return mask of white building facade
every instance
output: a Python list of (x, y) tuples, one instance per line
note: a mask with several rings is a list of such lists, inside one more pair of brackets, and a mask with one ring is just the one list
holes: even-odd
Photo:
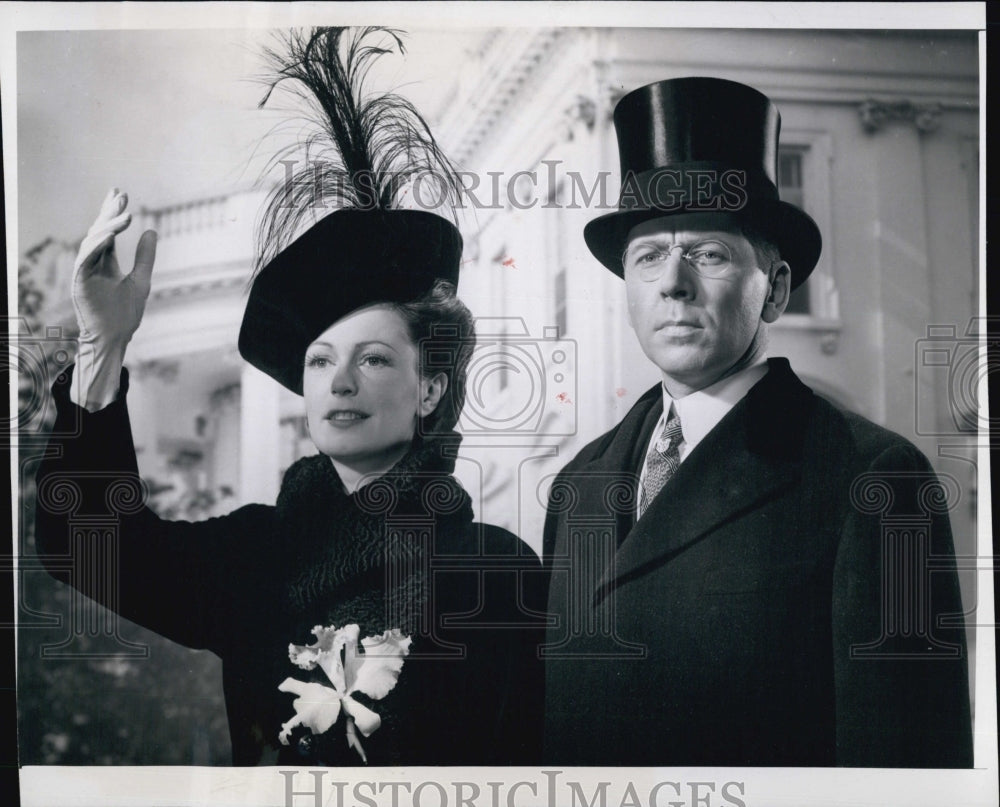
[[(626, 320), (623, 283), (592, 258), (581, 237), (584, 223), (617, 204), (618, 154), (610, 113), (622, 94), (654, 80), (706, 74), (746, 82), (773, 98), (782, 113), (781, 197), (806, 208), (824, 233), (823, 253), (816, 271), (773, 330), (769, 356), (787, 356), (801, 377), (821, 394), (912, 439), (959, 488), (952, 515), (959, 553), (974, 553), (975, 399), (968, 389), (970, 331), (978, 300), (979, 98), (977, 41), (973, 33), (913, 33), (552, 28), (483, 30), (430, 118), (443, 147), (465, 174), (468, 199), (460, 219), (466, 246), (459, 293), (479, 319), (481, 343), (471, 368), (459, 476), (473, 496), (480, 519), (506, 526), (540, 550), (546, 484), (580, 447), (613, 426), (659, 375), (642, 354)], [(130, 408), (142, 472), (172, 488), (162, 494), (179, 516), (221, 513), (248, 501), (274, 502), (284, 468), (310, 448), (300, 400), (240, 360), (235, 346), (253, 259), (253, 227), (264, 193), (237, 189), (217, 197), (142, 212), (137, 228), (156, 228), (160, 236), (151, 299), (127, 357), (132, 376)]]
[[(553, 30), (492, 32), (477, 62), (467, 67), (441, 121), (451, 156), (480, 175), (479, 198), (489, 198), (491, 178), (499, 173), (503, 197), (498, 208), (471, 210), (465, 231), (467, 263), (460, 292), (476, 313), (524, 318), (531, 336), (542, 337), (547, 326), (558, 326), (560, 337), (575, 346), (575, 432), (522, 440), (539, 452), (537, 463), (506, 463), (497, 451), (482, 475), (492, 480), (484, 498), (506, 497), (498, 513), (520, 512), (520, 522), (507, 524), (537, 546), (540, 526), (535, 484), (570, 459), (578, 448), (612, 426), (659, 375), (643, 355), (626, 321), (623, 283), (593, 259), (581, 238), (584, 224), (617, 202), (619, 159), (611, 115), (615, 102), (627, 91), (659, 79), (704, 74), (746, 82), (773, 98), (782, 115), (779, 175), (782, 198), (804, 207), (818, 223), (825, 240), (819, 266), (772, 330), (769, 356), (787, 356), (801, 377), (822, 395), (912, 439), (958, 487), (952, 518), (960, 551), (974, 552), (975, 454), (976, 403), (970, 359), (978, 290), (978, 56), (974, 35), (779, 31)], [(554, 368), (548, 370), (545, 407), (557, 409)], [(489, 401), (504, 402), (497, 375)]]

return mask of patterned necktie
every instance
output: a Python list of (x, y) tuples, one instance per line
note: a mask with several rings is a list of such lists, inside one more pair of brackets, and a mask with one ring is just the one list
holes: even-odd
[(640, 494), (639, 516), (640, 518), (654, 498), (677, 469), (680, 463), (680, 454), (679, 449), (683, 436), (680, 419), (675, 409), (672, 409), (663, 430), (646, 457), (646, 472)]

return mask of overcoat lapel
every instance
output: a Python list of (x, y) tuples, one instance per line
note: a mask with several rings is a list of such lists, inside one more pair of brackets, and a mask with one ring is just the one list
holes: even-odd
[[(794, 482), (799, 474), (805, 418), (813, 395), (794, 375), (783, 358), (769, 361), (769, 372), (692, 451), (622, 541), (611, 565), (605, 569), (595, 592), (595, 602), (614, 585), (665, 562), (724, 523), (744, 513)], [(617, 433), (602, 461), (632, 461), (629, 450), (615, 444), (626, 435)]]
[(633, 527), (640, 465), (649, 436), (662, 410), (662, 386), (657, 385), (644, 394), (615, 429), (606, 436), (605, 443), (595, 458), (574, 471), (571, 481), (573, 488), (569, 493), (574, 502), (573, 517), (578, 521), (594, 520), (606, 523), (613, 520), (616, 538), (615, 545), (619, 547)]

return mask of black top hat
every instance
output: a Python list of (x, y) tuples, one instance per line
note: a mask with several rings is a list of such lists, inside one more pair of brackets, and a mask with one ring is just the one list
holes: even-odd
[(814, 221), (804, 211), (779, 199), (777, 187), (777, 154), (781, 115), (769, 98), (751, 87), (733, 81), (699, 76), (660, 81), (640, 88), (622, 97), (613, 112), (620, 154), (622, 185), (618, 210), (588, 222), (583, 231), (587, 245), (598, 260), (617, 275), (623, 275), (622, 257), (630, 228), (649, 219), (687, 213), (723, 212), (735, 215), (771, 239), (791, 268), (791, 288), (802, 285), (817, 263), (821, 249), (821, 235)]
[[(394, 94), (364, 95), (362, 84), (371, 60), (391, 51), (386, 41), (403, 50), (397, 31), (365, 27), (344, 41), (345, 28), (318, 28), (307, 34), (292, 32), (284, 42), (286, 52), (267, 51), (276, 75), (262, 104), (276, 85), (287, 80), (297, 81), (295, 92), (309, 103), (320, 131), (307, 140), (299, 171), (284, 185), (274, 189), (258, 230), (258, 269), (252, 283), (238, 341), (242, 357), (292, 391), (301, 394), (304, 358), (308, 345), (332, 324), (355, 309), (378, 302), (410, 302), (430, 290), (439, 279), (457, 285), (462, 242), (458, 229), (447, 219), (423, 210), (398, 209), (393, 206), (407, 180), (419, 173), (421, 180), (435, 181), (447, 200), (461, 186), (449, 161), (439, 150), (424, 120), (408, 101)], [(339, 207), (285, 246), (290, 233), (299, 230), (315, 209), (332, 203)], [(317, 169), (316, 144), (327, 162)], [(382, 35), (376, 45), (366, 38)]]

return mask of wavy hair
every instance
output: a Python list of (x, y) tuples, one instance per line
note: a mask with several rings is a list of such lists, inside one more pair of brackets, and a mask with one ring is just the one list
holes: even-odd
[(429, 378), (443, 372), (447, 378), (447, 389), (435, 410), (424, 418), (418, 427), (418, 434), (424, 435), (448, 433), (455, 428), (465, 402), (468, 367), (475, 347), (476, 337), (473, 317), (469, 309), (455, 294), (455, 287), (447, 281), (438, 280), (430, 291), (415, 300), (404, 303), (392, 303), (392, 307), (406, 322), (409, 335), (418, 349), (419, 370), (422, 377)]

